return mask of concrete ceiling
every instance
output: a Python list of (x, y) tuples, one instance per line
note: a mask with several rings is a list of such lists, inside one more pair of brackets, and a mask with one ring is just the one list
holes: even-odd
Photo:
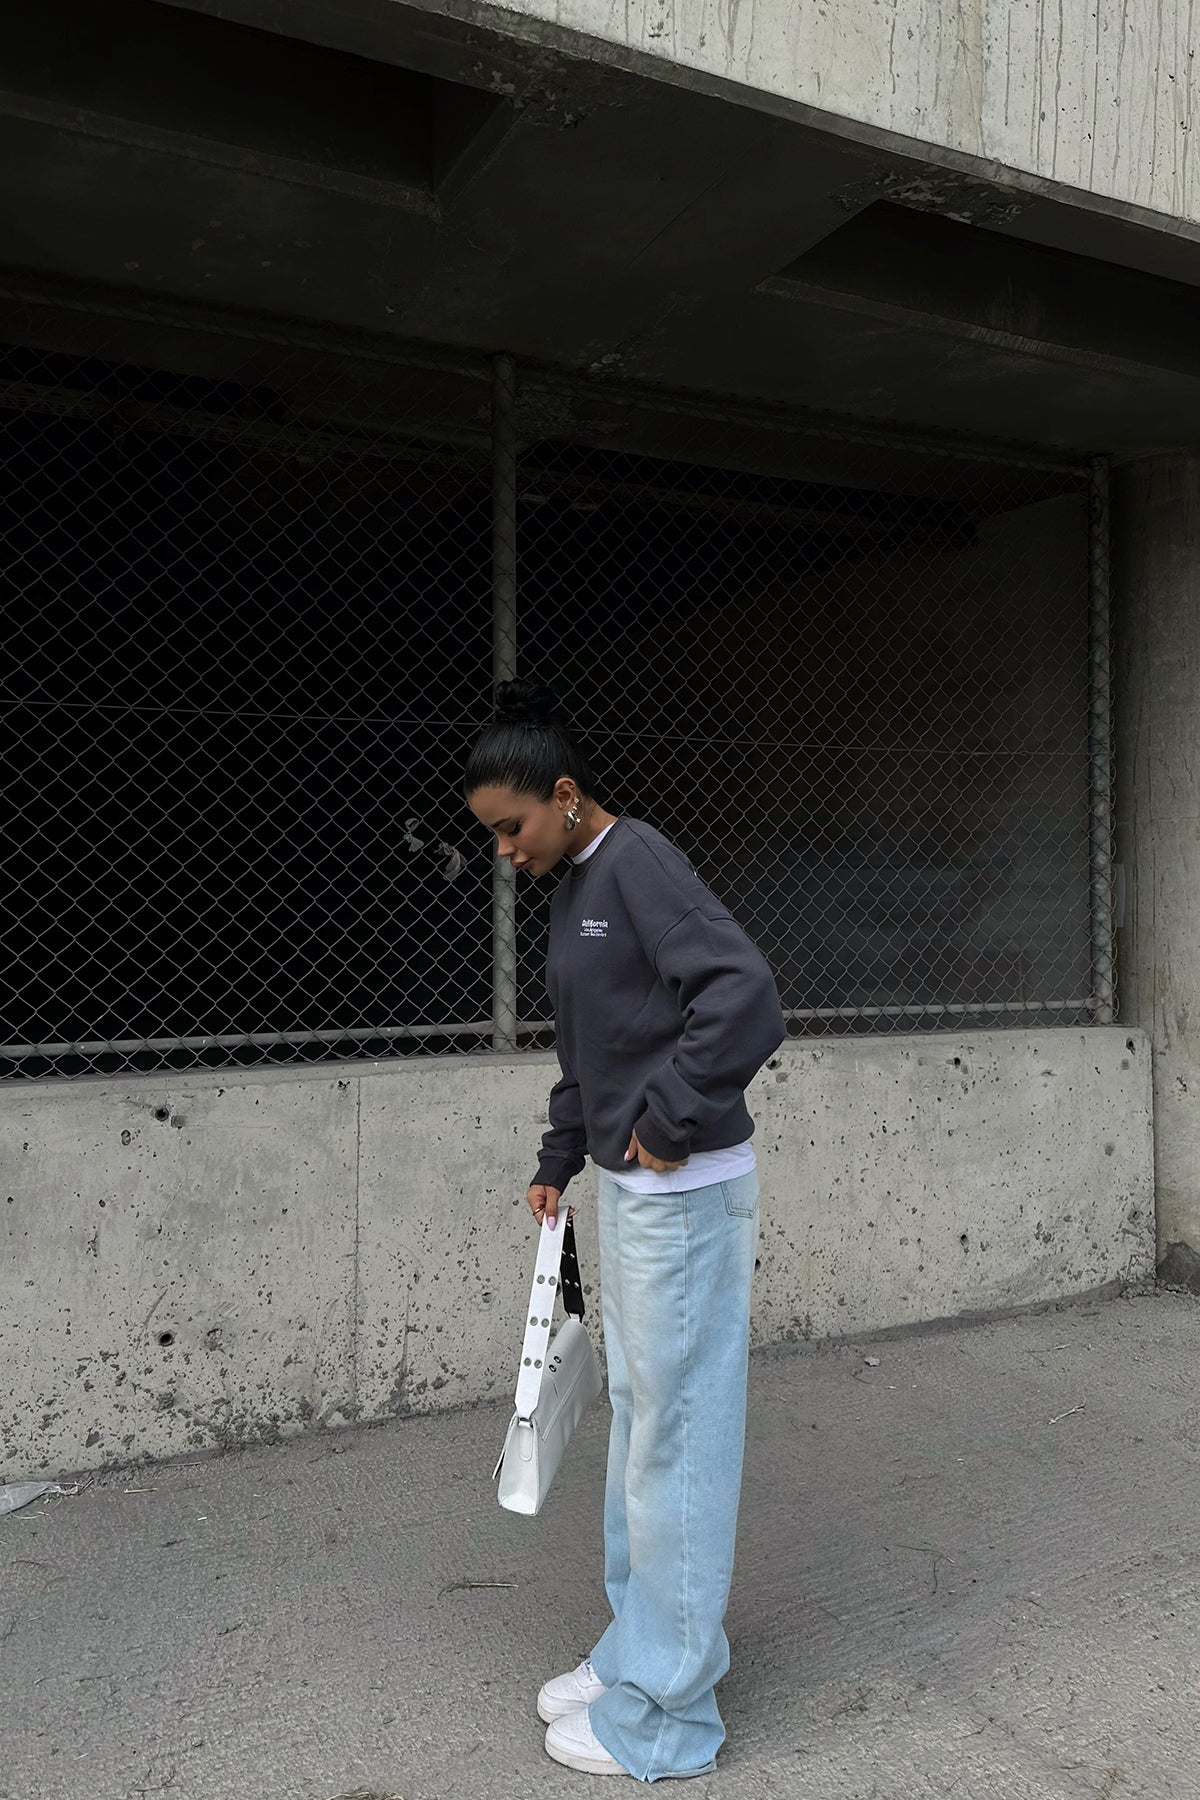
[(509, 41), (390, 1), (222, 0), (220, 6), (120, 0), (99, 12), (74, 0), (49, 0), (9, 18), (0, 112), (1, 258), (10, 288), (50, 283), (344, 331), (363, 341), (396, 340), (494, 352), (606, 377), (1077, 449), (1127, 453), (1200, 442), (1196, 245), (1044, 199), (933, 172), (761, 112)]

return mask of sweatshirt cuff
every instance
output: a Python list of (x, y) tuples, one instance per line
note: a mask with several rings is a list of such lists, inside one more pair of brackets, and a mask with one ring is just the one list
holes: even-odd
[(660, 1161), (682, 1162), (691, 1155), (691, 1136), (677, 1137), (670, 1136), (647, 1109), (637, 1121), (634, 1128), (639, 1144)]
[(575, 1159), (561, 1158), (554, 1156), (544, 1156), (540, 1161), (531, 1185), (546, 1185), (555, 1187), (562, 1194), (582, 1165)]

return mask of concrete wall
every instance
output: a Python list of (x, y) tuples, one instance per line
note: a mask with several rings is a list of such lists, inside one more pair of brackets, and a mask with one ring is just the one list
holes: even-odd
[(1118, 687), (1118, 855), (1126, 872), (1127, 907), (1117, 946), (1124, 1016), (1153, 1034), (1159, 1252), (1165, 1276), (1200, 1290), (1200, 863), (1200, 456), (1147, 459), (1118, 471), (1113, 487)]
[[(291, 1431), (503, 1397), (511, 1390), (534, 1244), (523, 1197), (553, 1075), (551, 1058), (536, 1057), (19, 1084), (0, 1089), (0, 1202), (4, 1217), (0, 1328), (2, 1478), (9, 1479), (210, 1450)], [(754, 1341), (861, 1332), (964, 1312), (1038, 1302), (1146, 1272), (1153, 1255), (1149, 1054), (1141, 1035), (1103, 1029), (789, 1044), (755, 1084), (764, 1209)], [(594, 1176), (576, 1185), (584, 1272), (596, 1283)]]
[(507, 0), (503, 6), (431, 1), (427, 7), (556, 43), (572, 33), (595, 41), (594, 54), (670, 67), (693, 83), (734, 83), (819, 117), (854, 122), (861, 137), (908, 139), (1115, 204), (1194, 223), (1200, 220), (1200, 139), (1197, 127), (1197, 47), (1192, 0), (1060, 1), (1053, 7), (1024, 0), (829, 0), (820, 5), (799, 5), (796, 0)]

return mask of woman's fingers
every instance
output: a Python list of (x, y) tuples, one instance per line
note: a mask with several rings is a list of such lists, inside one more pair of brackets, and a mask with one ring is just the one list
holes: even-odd
[(685, 1166), (687, 1158), (675, 1162), (663, 1160), (652, 1155), (645, 1147), (640, 1144), (635, 1131), (631, 1137), (630, 1144), (625, 1155), (625, 1160), (629, 1161), (636, 1157), (640, 1166), (657, 1173), (672, 1172)]
[(556, 1224), (561, 1190), (548, 1185), (534, 1184), (528, 1191), (527, 1200), (536, 1221), (540, 1226), (547, 1218), (553, 1226)]

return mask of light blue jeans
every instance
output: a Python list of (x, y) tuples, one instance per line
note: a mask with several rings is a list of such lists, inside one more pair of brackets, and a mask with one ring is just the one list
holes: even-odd
[(759, 1230), (757, 1174), (674, 1194), (635, 1195), (601, 1172), (599, 1206), (603, 1322), (612, 1410), (604, 1517), (606, 1590), (614, 1619), (592, 1651), (592, 1668), (609, 1691), (588, 1709), (595, 1736), (631, 1774), (646, 1781), (710, 1771), (725, 1734), (713, 1689), (730, 1665), (723, 1623), (732, 1574), (744, 1444), (750, 1301)]

